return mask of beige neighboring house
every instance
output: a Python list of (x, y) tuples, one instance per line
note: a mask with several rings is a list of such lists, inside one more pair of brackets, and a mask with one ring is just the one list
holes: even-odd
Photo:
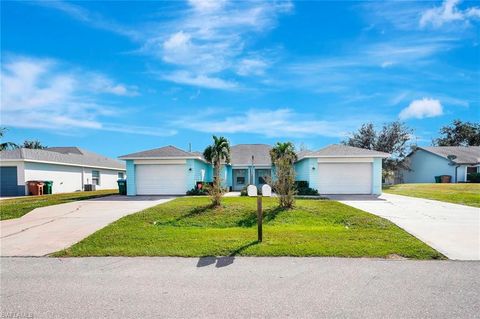
[(86, 184), (94, 184), (96, 189), (117, 189), (117, 179), (125, 178), (125, 163), (76, 147), (52, 147), (45, 149), (28, 149), (22, 148), (0, 152), (0, 196), (20, 196), (28, 194), (26, 182), (34, 180), (47, 181), (53, 181), (52, 193), (58, 193), (74, 192), (84, 190)]

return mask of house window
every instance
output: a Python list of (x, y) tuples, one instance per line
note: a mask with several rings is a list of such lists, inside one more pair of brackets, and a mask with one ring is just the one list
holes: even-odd
[(245, 184), (245, 177), (241, 176), (237, 176), (236, 179), (236, 184), (241, 185)]
[(124, 173), (122, 172), (118, 172), (118, 179), (124, 179)]
[(92, 184), (95, 185), (100, 185), (100, 172), (97, 170), (92, 170)]

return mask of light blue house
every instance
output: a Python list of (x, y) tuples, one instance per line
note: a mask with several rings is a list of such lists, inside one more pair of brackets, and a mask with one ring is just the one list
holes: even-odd
[(480, 171), (480, 147), (476, 146), (470, 146), (468, 147), (418, 147), (407, 156), (408, 164), (410, 170), (402, 170), (399, 177), (402, 182), (407, 183), (435, 183), (435, 176), (446, 175), (451, 176), (451, 182), (466, 182), (468, 173), (475, 173)]
[[(320, 150), (300, 152), (295, 167), (297, 181), (307, 181), (310, 187), (316, 189), (322, 194), (381, 194), (381, 182), (382, 158), (388, 157), (389, 154), (341, 145), (331, 145)], [(160, 148), (134, 153), (119, 157), (126, 161), (127, 173), (127, 195), (182, 195), (196, 186), (199, 182), (211, 182), (213, 178), (213, 170), (212, 165), (206, 162), (200, 152), (188, 152), (172, 146), (168, 146)], [(274, 177), (274, 171), (269, 154), (271, 146), (264, 144), (239, 144), (231, 147), (231, 161), (222, 165), (220, 176), (224, 187), (231, 190), (239, 191), (252, 183), (260, 187)]]

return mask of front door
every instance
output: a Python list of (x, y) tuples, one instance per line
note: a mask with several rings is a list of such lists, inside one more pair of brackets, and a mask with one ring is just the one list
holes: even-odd
[(248, 174), (248, 170), (246, 169), (233, 169), (233, 190), (237, 191), (241, 191), (243, 188), (247, 186)]

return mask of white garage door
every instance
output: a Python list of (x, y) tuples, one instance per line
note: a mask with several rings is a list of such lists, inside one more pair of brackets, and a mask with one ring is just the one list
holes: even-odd
[(318, 182), (319, 188), (318, 190), (320, 194), (371, 194), (372, 190), (372, 163), (318, 163)]
[(139, 195), (166, 195), (183, 194), (187, 191), (186, 186), (186, 169), (184, 164), (178, 165), (179, 164), (165, 165), (155, 165), (136, 165), (136, 174), (135, 174), (137, 193)]

